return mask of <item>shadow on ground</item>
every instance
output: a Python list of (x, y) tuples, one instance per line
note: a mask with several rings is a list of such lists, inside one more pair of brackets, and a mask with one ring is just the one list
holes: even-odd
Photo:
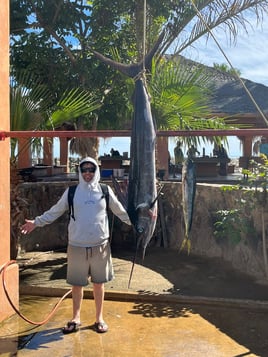
[[(260, 283), (253, 277), (233, 269), (228, 262), (224, 262), (219, 258), (207, 258), (179, 252), (174, 250), (159, 248), (155, 248), (150, 250), (144, 260), (138, 258), (136, 262), (141, 266), (159, 274), (164, 279), (170, 282), (172, 286), (168, 291), (161, 290), (161, 279), (156, 282), (155, 291), (159, 293), (169, 293), (177, 295), (211, 297), (237, 299), (268, 300), (268, 281)], [(126, 252), (120, 252), (120, 250), (116, 250), (113, 255), (118, 259), (130, 261), (131, 255)], [(144, 280), (147, 276), (141, 275)], [(142, 287), (142, 279), (141, 281), (141, 289)]]

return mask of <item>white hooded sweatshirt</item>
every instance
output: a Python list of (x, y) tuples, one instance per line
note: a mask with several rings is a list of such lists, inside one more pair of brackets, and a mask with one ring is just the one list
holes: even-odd
[[(92, 163), (97, 168), (91, 181), (87, 182), (84, 180), (79, 165), (79, 183), (76, 189), (73, 200), (73, 205), (75, 220), (70, 217), (68, 228), (68, 240), (70, 245), (81, 247), (91, 247), (103, 244), (109, 239), (109, 227), (108, 216), (106, 206), (106, 200), (104, 196), (99, 183), (100, 177), (99, 167), (96, 161), (89, 157), (87, 157), (81, 161), (80, 164), (87, 162)], [(47, 211), (40, 216), (36, 217), (34, 222), (37, 227), (41, 227), (54, 221), (66, 211), (69, 210), (68, 199), (68, 188), (67, 188), (58, 202)], [(119, 202), (112, 189), (108, 185), (109, 195), (109, 207), (114, 214), (121, 220), (127, 224), (131, 224), (127, 213), (120, 202)]]

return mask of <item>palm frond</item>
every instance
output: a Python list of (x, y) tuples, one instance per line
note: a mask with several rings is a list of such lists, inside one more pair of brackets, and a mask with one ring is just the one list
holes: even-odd
[(173, 11), (166, 25), (165, 36), (160, 49), (161, 53), (165, 53), (170, 46), (176, 42), (176, 49), (173, 54), (179, 54), (187, 47), (191, 45), (202, 36), (208, 33), (208, 28), (213, 29), (222, 25), (229, 36), (230, 40), (233, 41), (236, 39), (238, 32), (238, 25), (242, 26), (246, 31), (248, 27), (253, 25), (244, 16), (246, 12), (249, 12), (255, 16), (256, 22), (262, 20), (263, 15), (268, 9), (268, 0), (232, 0), (228, 1), (222, 0), (212, 0), (208, 1), (204, 0), (199, 0), (194, 3), (201, 15), (201, 19), (198, 15), (191, 1), (183, 2), (183, 5), (180, 1)]
[(75, 120), (74, 119), (90, 113), (97, 109), (101, 106), (101, 101), (97, 100), (95, 96), (87, 91), (77, 88), (69, 91), (66, 91), (56, 105), (56, 109), (52, 112), (46, 124), (47, 128), (52, 125), (53, 128), (61, 125), (66, 121), (71, 120)]
[(11, 76), (10, 87), (10, 107), (11, 117), (10, 126), (11, 130), (31, 130), (35, 128), (39, 125), (39, 121), (44, 119), (45, 114), (47, 110), (51, 105), (52, 101), (51, 93), (37, 80), (28, 72), (22, 71), (17, 78)]
[(208, 117), (209, 113), (208, 103), (209, 97), (209, 76), (198, 67), (188, 67), (178, 61), (174, 62), (167, 62), (163, 61), (160, 65), (153, 67), (152, 74), (149, 80), (152, 97), (152, 111), (159, 128), (163, 129), (167, 128), (176, 130), (177, 129), (182, 128), (182, 118), (187, 121), (189, 121), (193, 118)]
[[(152, 71), (148, 81), (151, 95), (151, 102), (152, 112), (157, 124), (158, 129), (165, 130), (189, 130), (214, 129), (225, 129), (230, 128), (232, 123), (230, 125), (226, 124), (225, 118), (212, 117), (209, 103), (212, 97), (212, 86), (213, 80), (211, 72), (206, 71), (205, 67), (190, 63), (178, 58), (176, 61), (163, 60), (157, 63), (153, 62)], [(179, 139), (189, 145), (192, 144), (197, 145), (203, 142), (226, 143), (225, 138), (213, 137), (190, 137)]]

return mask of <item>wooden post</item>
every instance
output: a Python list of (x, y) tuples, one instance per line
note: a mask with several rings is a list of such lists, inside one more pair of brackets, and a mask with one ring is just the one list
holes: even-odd
[(164, 180), (165, 178), (166, 180), (169, 176), (169, 161), (168, 142), (168, 137), (163, 137), (159, 136), (157, 137), (156, 154), (156, 163), (157, 171), (160, 170), (165, 170)]
[(17, 165), (19, 169), (24, 168), (31, 167), (32, 165), (31, 154), (30, 139), (26, 138), (19, 138), (18, 141), (18, 165)]
[(47, 171), (48, 175), (51, 175), (53, 170), (52, 171), (54, 163), (53, 160), (53, 138), (51, 138), (45, 137), (44, 140), (44, 165), (48, 165), (49, 167)]
[(64, 172), (69, 172), (68, 155), (68, 139), (66, 138), (60, 138), (60, 164), (62, 165), (66, 165), (66, 170), (65, 168)]
[(252, 156), (252, 137), (248, 137), (250, 136), (246, 137), (243, 137), (243, 156), (250, 157)]
[[(0, 215), (1, 237), (0, 262), (0, 269), (10, 261), (10, 139), (6, 139), (0, 142), (0, 148), (1, 152), (0, 159)], [(0, 76), (1, 80), (0, 93), (1, 123), (1, 130), (8, 131), (10, 130), (9, 96), (9, 0), (3, 0), (0, 7), (0, 21), (1, 25), (0, 38)], [(17, 309), (19, 305), (19, 293), (18, 264), (7, 265), (5, 277), (6, 286), (10, 297)], [(2, 284), (0, 284), (0, 321), (2, 321), (10, 316), (14, 313), (13, 309), (9, 303), (3, 288)]]

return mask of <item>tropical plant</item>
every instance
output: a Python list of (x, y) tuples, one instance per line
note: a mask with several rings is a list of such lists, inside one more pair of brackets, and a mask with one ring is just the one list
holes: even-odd
[(254, 191), (248, 189), (248, 194), (253, 195), (254, 198), (260, 210), (260, 213), (262, 225), (262, 247), (264, 263), (266, 276), (268, 279), (268, 263), (267, 252), (266, 233), (265, 216), (265, 212), (267, 212), (267, 201), (268, 179), (268, 159), (266, 155), (261, 155), (262, 161), (258, 163), (253, 161), (255, 167), (251, 172), (247, 172), (248, 179), (247, 182), (249, 189), (254, 188)]
[[(213, 79), (211, 73), (204, 70), (204, 67), (197, 64), (189, 69), (189, 64), (179, 57), (176, 61), (172, 61), (164, 59), (156, 65), (153, 61), (152, 70), (148, 82), (152, 98), (151, 103), (153, 115), (157, 123), (157, 127), (161, 130), (169, 129), (172, 130), (185, 130), (210, 128), (217, 129), (227, 128), (224, 118), (212, 117), (210, 116), (209, 102), (212, 96), (212, 85)], [(197, 145), (201, 138), (189, 136), (181, 139), (190, 146), (192, 144)], [(219, 142), (221, 138), (213, 137), (201, 139), (205, 141)]]
[[(247, 22), (244, 15), (247, 10), (256, 16), (257, 22), (261, 18), (264, 12), (268, 10), (268, 1), (230, 1), (228, 2), (220, 0), (202, 1), (191, 1), (168, 2), (168, 17), (163, 21), (160, 34), (153, 44), (158, 45), (155, 55), (159, 63), (162, 59), (163, 55), (172, 48), (173, 55), (168, 56), (176, 60), (179, 54), (188, 47), (192, 45), (197, 39), (204, 35), (210, 36), (213, 29), (220, 26), (225, 28), (231, 39), (236, 40), (238, 24), (246, 28)], [(225, 128), (223, 120), (214, 120), (208, 119), (208, 115), (203, 115), (205, 107), (200, 106), (200, 100), (197, 95), (195, 99), (195, 104), (199, 105), (199, 113), (197, 112), (187, 116), (187, 111), (182, 116), (184, 105), (191, 103), (187, 99), (187, 95), (184, 95), (185, 103), (181, 99), (181, 110), (173, 112), (174, 115), (170, 115), (169, 124), (169, 128), (176, 127), (178, 128), (183, 127), (186, 129), (203, 128)], [(158, 107), (163, 112), (164, 108), (170, 105), (170, 110), (174, 103), (169, 95), (168, 101), (164, 99)], [(197, 73), (194, 63), (191, 69), (189, 65), (184, 78)], [(209, 140), (218, 143), (222, 140), (219, 138), (210, 138)], [(194, 96), (194, 87), (191, 87), (191, 100)], [(196, 93), (200, 94), (200, 88), (195, 86)], [(200, 138), (195, 139), (186, 138), (191, 141), (200, 140)], [(236, 69), (234, 74), (238, 75), (240, 73)], [(170, 73), (174, 72), (172, 68), (169, 68)], [(140, 9), (140, 19), (143, 13)], [(144, 41), (147, 33), (144, 31)], [(202, 136), (201, 141), (207, 140)], [(184, 89), (187, 93), (187, 84)], [(195, 105), (191, 104), (191, 110)], [(204, 97), (206, 102), (207, 96)], [(172, 62), (171, 66), (175, 65)]]
[(238, 35), (238, 25), (246, 29), (249, 24), (245, 16), (246, 13), (250, 14), (253, 18), (255, 15), (256, 21), (261, 21), (265, 12), (267, 12), (268, 6), (268, 1), (264, 0), (232, 0), (227, 2), (224, 0), (211, 0), (207, 1), (201, 0), (194, 1), (190, 0), (188, 1), (177, 1), (171, 2), (169, 10), (169, 17), (163, 26), (162, 32), (164, 36), (159, 49), (159, 53), (166, 53), (168, 49), (172, 46), (174, 55), (177, 55), (189, 46), (193, 45), (196, 40), (205, 35), (210, 36), (211, 34), (210, 30), (221, 27), (229, 36), (230, 40), (235, 40)]
[(215, 213), (214, 234), (216, 238), (218, 243), (220, 243), (224, 240), (229, 242), (234, 245), (238, 244), (242, 239), (243, 234), (247, 233), (247, 221), (243, 214), (241, 209), (235, 208), (237, 209), (225, 210), (219, 210)]
[(213, 63), (213, 68), (214, 68), (222, 72), (225, 72), (231, 75), (236, 75), (240, 76), (241, 75), (241, 71), (240, 70), (235, 68), (231, 68), (231, 67), (224, 63), (220, 64), (216, 63)]
[[(33, 75), (23, 70), (16, 80), (13, 76), (11, 76), (10, 87), (10, 130), (15, 131), (34, 130), (39, 127), (44, 119), (44, 114), (49, 108), (51, 101), (51, 93), (39, 82), (34, 80)], [(16, 150), (18, 140), (15, 138), (11, 138), (11, 158), (15, 160)]]
[[(100, 107), (101, 103), (95, 96), (87, 91), (76, 88), (65, 91), (56, 103), (50, 91), (36, 80), (32, 74), (25, 72), (18, 78), (11, 77), (10, 93), (11, 117), (10, 124), (11, 130), (18, 131), (33, 130), (54, 130), (60, 127), (63, 123), (68, 122), (75, 123), (83, 118), (83, 120), (88, 121), (92, 120), (94, 111)], [(17, 139), (12, 139), (11, 144), (11, 158), (15, 159), (16, 153)], [(31, 143), (34, 145), (34, 150), (40, 146), (40, 140), (34, 138)]]
[(243, 172), (246, 178), (238, 184), (234, 186), (224, 186), (221, 188), (225, 191), (240, 190), (241, 194), (241, 197), (238, 203), (239, 207), (238, 209), (224, 210), (219, 210), (216, 214), (214, 226), (215, 230), (214, 233), (217, 238), (229, 238), (234, 243), (239, 243), (243, 235), (250, 241), (257, 240), (257, 235), (254, 231), (254, 223), (249, 218), (251, 215), (253, 210), (258, 210), (261, 221), (262, 231), (262, 250), (264, 265), (265, 276), (268, 278), (268, 266), (265, 215), (267, 215), (267, 201), (268, 179), (268, 159), (266, 155), (261, 155), (261, 162), (251, 161), (251, 169), (243, 170)]
[[(143, 56), (155, 43), (159, 44), (156, 57), (160, 60), (167, 51), (175, 57), (203, 35), (210, 35), (210, 30), (220, 26), (225, 29), (230, 38), (235, 39), (238, 34), (238, 25), (247, 28), (248, 24), (247, 20), (244, 16), (246, 12), (256, 16), (257, 21), (261, 20), (263, 14), (268, 8), (268, 0), (233, 0), (228, 2), (221, 0), (199, 1), (178, 1), (168, 0), (162, 1), (148, 0), (146, 11), (143, 0), (129, 1), (117, 0), (112, 2), (105, 0), (84, 1), (86, 0), (66, 1), (36, 0), (32, 1), (12, 0), (11, 5), (11, 37), (12, 41), (11, 52), (12, 62), (16, 68), (27, 67), (41, 78), (43, 83), (52, 88), (56, 96), (72, 83), (72, 87), (81, 86), (103, 97), (103, 104), (97, 114), (99, 128), (123, 128), (129, 120), (127, 113), (129, 102), (124, 78), (94, 58), (90, 49), (94, 49), (110, 57), (113, 50), (117, 49), (122, 63), (131, 63), (140, 61)], [(206, 125), (203, 120), (199, 123)]]
[[(83, 117), (87, 121), (91, 120), (93, 113), (101, 104), (99, 100), (87, 91), (83, 90), (77, 88), (65, 91), (59, 100), (55, 104), (53, 97), (48, 89), (44, 86), (30, 73), (24, 72), (17, 79), (11, 75), (10, 92), (10, 99), (11, 115), (10, 126), (12, 131), (18, 131), (48, 129), (53, 130), (59, 127), (66, 122), (74, 122)], [(20, 198), (20, 193), (18, 185), (18, 177), (16, 167), (16, 148), (18, 140), (14, 138), (11, 141), (11, 233), (11, 255), (15, 260), (18, 250), (19, 223), (23, 223), (26, 216), (27, 208), (27, 202)], [(39, 150), (41, 143), (39, 138), (34, 138), (28, 144), (33, 146), (33, 150)]]

